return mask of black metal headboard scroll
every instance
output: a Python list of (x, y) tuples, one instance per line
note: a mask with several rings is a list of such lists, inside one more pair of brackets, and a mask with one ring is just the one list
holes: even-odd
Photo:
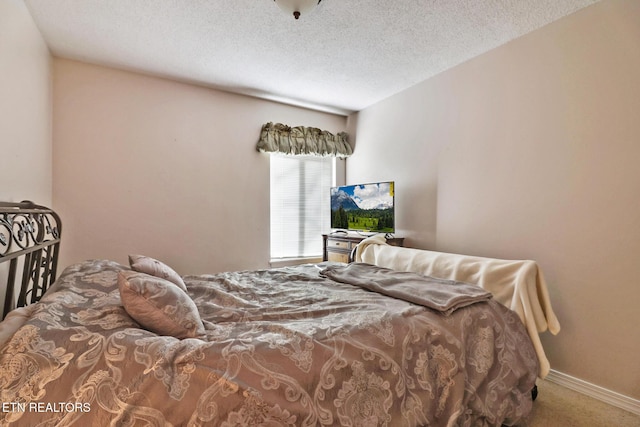
[[(61, 222), (59, 216), (52, 210), (46, 207), (37, 205), (29, 201), (24, 201), (19, 203), (0, 202), (0, 263), (8, 262), (5, 300), (2, 318), (12, 309), (37, 302), (55, 279), (59, 253), (61, 230)], [(19, 280), (20, 284), (17, 302), (15, 300), (16, 285)], [(19, 274), (19, 265), (23, 274)]]

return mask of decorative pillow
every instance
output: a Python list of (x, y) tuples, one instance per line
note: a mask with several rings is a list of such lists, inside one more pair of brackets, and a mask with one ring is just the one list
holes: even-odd
[(187, 290), (185, 283), (178, 273), (170, 267), (162, 262), (153, 258), (141, 255), (129, 255), (129, 264), (133, 270), (155, 276), (169, 281), (175, 284), (186, 292)]
[(143, 273), (132, 271), (120, 271), (118, 275), (118, 284), (123, 305), (128, 314), (144, 328), (160, 335), (173, 336), (180, 339), (198, 337), (204, 334), (204, 327), (195, 303), (186, 293), (169, 281)]

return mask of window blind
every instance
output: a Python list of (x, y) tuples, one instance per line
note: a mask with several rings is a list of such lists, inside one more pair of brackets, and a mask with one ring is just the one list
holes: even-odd
[(330, 214), (329, 197), (330, 188), (335, 182), (335, 157), (300, 156), (270, 155), (270, 192), (271, 259), (322, 256), (322, 232), (329, 229)]

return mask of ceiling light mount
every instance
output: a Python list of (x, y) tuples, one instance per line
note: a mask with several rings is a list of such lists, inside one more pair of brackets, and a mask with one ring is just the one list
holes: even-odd
[(297, 21), (301, 17), (299, 16), (305, 15), (312, 11), (322, 0), (273, 0), (280, 8), (286, 12), (291, 15), (292, 14)]

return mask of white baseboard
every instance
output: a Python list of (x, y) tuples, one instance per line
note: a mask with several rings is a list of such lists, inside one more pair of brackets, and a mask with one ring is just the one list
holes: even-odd
[(558, 371), (551, 370), (546, 379), (554, 383), (614, 406), (635, 414), (640, 415), (640, 401), (613, 391), (604, 388), (585, 381), (571, 376)]

